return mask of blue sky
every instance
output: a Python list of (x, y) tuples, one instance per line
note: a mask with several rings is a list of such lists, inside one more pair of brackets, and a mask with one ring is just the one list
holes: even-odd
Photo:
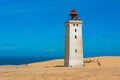
[(72, 9), (76, 9), (79, 14), (79, 19), (82, 19), (84, 23), (83, 24), (83, 41), (84, 53), (84, 57), (97, 56), (103, 56), (107, 55), (111, 56), (120, 56), (120, 5), (120, 1), (118, 0), (51, 0), (0, 0), (0, 56), (64, 56), (64, 52), (65, 32), (65, 27), (64, 25), (65, 21), (69, 19), (69, 15), (68, 15)]

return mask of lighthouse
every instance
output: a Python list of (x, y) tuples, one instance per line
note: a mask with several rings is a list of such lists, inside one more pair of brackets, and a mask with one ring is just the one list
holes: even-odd
[(71, 20), (69, 20), (65, 23), (66, 29), (66, 34), (65, 39), (66, 37), (65, 44), (65, 55), (64, 62), (64, 66), (69, 67), (82, 67), (84, 62), (83, 61), (83, 53), (82, 38), (82, 20), (80, 20), (78, 19), (78, 15), (76, 11), (77, 10), (72, 10), (70, 14), (69, 13), (70, 19)]

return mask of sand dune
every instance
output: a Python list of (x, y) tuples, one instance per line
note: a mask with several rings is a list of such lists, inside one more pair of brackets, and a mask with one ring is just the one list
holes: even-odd
[[(97, 66), (103, 66), (101, 67), (108, 66), (112, 66), (110, 67), (115, 66), (120, 66), (120, 57), (98, 57), (94, 58), (88, 58), (84, 59), (85, 65), (87, 67), (92, 66), (90, 67)], [(89, 62), (86, 61), (91, 61)]]
[(42, 62), (34, 63), (26, 65), (16, 66), (0, 66), (0, 80), (120, 80), (120, 57), (97, 57), (95, 58), (88, 58), (84, 59), (85, 65), (84, 63), (84, 67), (76, 68), (68, 68), (63, 66), (64, 61), (63, 59), (59, 60), (54, 60)]
[[(120, 57), (95, 57), (93, 58), (85, 58), (84, 61), (84, 66), (87, 67), (94, 67), (101, 66), (102, 67), (109, 66), (113, 67), (111, 66), (120, 66)], [(64, 60), (63, 59), (59, 60), (61, 59), (57, 60), (54, 60), (48, 61), (37, 63), (33, 63), (28, 65), (34, 67), (56, 67), (54, 66), (59, 67), (63, 67), (64, 66), (63, 63), (64, 65)]]

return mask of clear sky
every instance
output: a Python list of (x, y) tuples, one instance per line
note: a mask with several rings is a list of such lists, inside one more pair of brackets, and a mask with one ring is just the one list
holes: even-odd
[(65, 35), (65, 27), (64, 25), (65, 21), (69, 19), (69, 15), (68, 15), (72, 9), (76, 9), (79, 14), (79, 19), (82, 19), (84, 23), (83, 24), (83, 41), (84, 55), (85, 57), (94, 56), (99, 56), (112, 55), (114, 56), (119, 55), (120, 57), (120, 0), (0, 0), (0, 56), (52, 56), (64, 56)]

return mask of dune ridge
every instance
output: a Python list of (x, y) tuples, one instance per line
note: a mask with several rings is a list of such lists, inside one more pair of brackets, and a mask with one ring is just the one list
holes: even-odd
[[(114, 57), (116, 56), (109, 56), (105, 57), (106, 56), (102, 57), (98, 57), (88, 58), (84, 58), (84, 67), (94, 67), (101, 66), (99, 67), (110, 66), (108, 67), (113, 66), (120, 66), (120, 57), (118, 56)], [(39, 67), (37, 66), (42, 67), (56, 67), (54, 66), (58, 67), (56, 66), (60, 67), (64, 67), (63, 63), (64, 65), (64, 60), (62, 59), (56, 59), (58, 60), (53, 60), (42, 62), (35, 63), (29, 64), (30, 66)]]

